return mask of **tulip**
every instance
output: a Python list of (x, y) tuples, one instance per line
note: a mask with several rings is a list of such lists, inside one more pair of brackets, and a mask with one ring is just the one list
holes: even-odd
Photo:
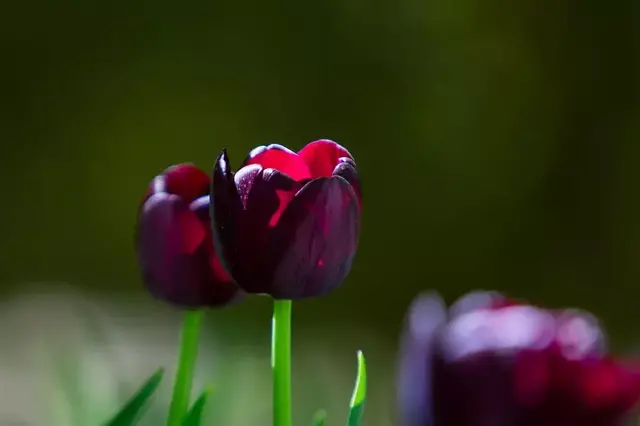
[(225, 271), (216, 255), (213, 247), (209, 213), (209, 196), (210, 180), (207, 174), (191, 164), (182, 164), (170, 167), (153, 179), (138, 212), (136, 236), (136, 250), (143, 280), (150, 293), (160, 299), (181, 307), (190, 308), (224, 306), (242, 297), (242, 292)]
[(339, 286), (348, 274), (356, 252), (360, 227), (361, 193), (354, 159), (347, 150), (333, 141), (319, 140), (306, 145), (298, 154), (280, 145), (262, 146), (252, 150), (240, 169), (233, 174), (226, 150), (218, 156), (213, 172), (211, 215), (215, 244), (223, 265), (240, 287), (248, 293), (268, 294), (275, 299), (286, 300), (314, 297), (326, 294)]
[(614, 358), (606, 350), (604, 333), (595, 317), (585, 312), (574, 310), (549, 310), (507, 299), (497, 294), (478, 292), (462, 298), (448, 312), (440, 297), (433, 293), (417, 299), (409, 310), (401, 351), (398, 380), (398, 400), (403, 426), (619, 426), (640, 399), (640, 371), (631, 364)]

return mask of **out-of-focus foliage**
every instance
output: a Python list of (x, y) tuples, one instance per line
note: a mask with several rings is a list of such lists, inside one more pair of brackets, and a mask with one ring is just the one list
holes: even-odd
[[(159, 365), (165, 367), (164, 378), (146, 409), (139, 426), (157, 426), (165, 423), (171, 395), (179, 335), (180, 314), (141, 299), (128, 298), (109, 302), (66, 290), (51, 292), (40, 286), (30, 286), (31, 295), (0, 305), (0, 339), (3, 343), (0, 370), (0, 424), (23, 424), (27, 426), (83, 426), (104, 424), (130, 399)], [(367, 425), (393, 425), (393, 399), (389, 397), (394, 388), (392, 365), (394, 347), (367, 328), (354, 324), (345, 324), (338, 330), (332, 331), (320, 328), (313, 334), (294, 325), (293, 366), (294, 424), (310, 424), (319, 405), (330, 414), (326, 425), (346, 423), (355, 374), (354, 355), (358, 347), (366, 347), (371, 353), (366, 360), (378, 366), (373, 388), (370, 375), (364, 419)], [(193, 388), (193, 403), (199, 392), (212, 384), (215, 388), (204, 408), (205, 424), (250, 425), (271, 422), (271, 375), (269, 345), (269, 313), (256, 328), (250, 321), (231, 321), (233, 316), (221, 312), (212, 312), (206, 319)], [(247, 310), (260, 310), (256, 303), (247, 303)]]

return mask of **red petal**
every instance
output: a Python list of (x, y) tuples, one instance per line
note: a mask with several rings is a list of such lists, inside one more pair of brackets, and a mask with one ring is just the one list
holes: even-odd
[(272, 168), (277, 170), (287, 175), (296, 181), (301, 181), (312, 177), (310, 170), (303, 158), (294, 152), (283, 146), (276, 144), (258, 147), (251, 151), (248, 157), (245, 161), (244, 165), (259, 164), (265, 169)]
[(335, 168), (339, 163), (341, 158), (353, 158), (348, 150), (335, 142), (326, 139), (322, 139), (310, 143), (300, 150), (298, 154), (304, 161), (307, 165), (313, 178), (324, 177), (331, 177)]
[(196, 215), (202, 224), (204, 232), (203, 239), (204, 239), (203, 244), (206, 248), (209, 260), (209, 266), (213, 274), (213, 277), (221, 281), (231, 281), (231, 278), (223, 266), (217, 255), (214, 245), (211, 229), (210, 206), (210, 196), (204, 196), (194, 201), (189, 205), (189, 209)]
[(154, 296), (182, 307), (223, 306), (241, 298), (242, 294), (232, 280), (225, 274), (220, 274), (212, 269), (211, 260), (215, 256), (208, 221), (209, 196), (205, 196), (188, 205), (177, 195), (161, 192), (150, 197), (140, 210), (136, 238), (136, 248), (143, 278), (146, 286)]
[(637, 404), (640, 399), (640, 376), (635, 372), (626, 369), (614, 361), (609, 359), (605, 359), (591, 365), (582, 362), (583, 372), (581, 387), (584, 403), (593, 409), (619, 409), (621, 414), (631, 409)]
[(169, 167), (160, 175), (152, 181), (149, 189), (148, 194), (164, 192), (180, 196), (183, 200), (187, 204), (196, 199), (209, 193), (210, 180), (207, 174), (192, 164), (185, 163)]
[(183, 254), (192, 254), (202, 242), (205, 237), (205, 230), (201, 222), (198, 218), (176, 195), (172, 194), (159, 193), (154, 195), (149, 198), (143, 207), (142, 214), (147, 218), (148, 226), (155, 226), (160, 239), (164, 235), (166, 235), (167, 240), (161, 242), (166, 245), (172, 245)]

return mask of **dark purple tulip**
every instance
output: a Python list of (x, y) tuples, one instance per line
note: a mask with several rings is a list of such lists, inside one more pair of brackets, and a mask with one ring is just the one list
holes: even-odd
[(403, 426), (610, 426), (621, 425), (626, 416), (640, 401), (640, 372), (637, 365), (616, 360), (607, 353), (603, 331), (594, 317), (588, 313), (574, 310), (553, 311), (508, 300), (494, 293), (476, 292), (464, 297), (448, 311), (437, 293), (418, 298), (410, 308), (401, 350), (398, 380), (398, 401)]
[(138, 213), (136, 238), (136, 248), (143, 280), (149, 291), (156, 297), (181, 307), (189, 308), (226, 305), (242, 296), (242, 292), (225, 271), (216, 255), (213, 247), (209, 213), (209, 196), (210, 180), (207, 174), (189, 163), (170, 167), (152, 181)]
[(353, 157), (347, 150), (333, 141), (319, 140), (306, 145), (298, 154), (280, 145), (262, 146), (251, 151), (241, 168), (234, 175), (225, 150), (220, 154), (214, 166), (212, 192), (212, 227), (218, 253), (226, 269), (242, 289), (249, 293), (268, 294), (277, 299), (298, 299), (324, 295), (339, 286), (348, 274), (356, 252), (359, 234), (361, 205), (360, 186)]

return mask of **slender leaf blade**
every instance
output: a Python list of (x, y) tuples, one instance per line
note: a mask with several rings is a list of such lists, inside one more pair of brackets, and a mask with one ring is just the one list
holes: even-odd
[(200, 395), (196, 400), (183, 419), (182, 426), (201, 426), (205, 407), (207, 400), (214, 390), (211, 388), (206, 388)]
[(347, 424), (347, 426), (360, 426), (364, 410), (364, 405), (366, 398), (367, 372), (366, 371), (366, 361), (362, 351), (358, 351), (357, 355), (358, 361), (357, 377), (355, 383), (354, 389), (350, 404), (350, 409)]
[(160, 368), (144, 383), (138, 391), (120, 410), (112, 419), (104, 424), (104, 426), (134, 426), (138, 421), (142, 412), (160, 384), (164, 374), (164, 370)]
[(320, 409), (315, 413), (313, 421), (313, 425), (316, 426), (324, 426), (327, 415), (327, 414), (326, 410), (322, 409)]

